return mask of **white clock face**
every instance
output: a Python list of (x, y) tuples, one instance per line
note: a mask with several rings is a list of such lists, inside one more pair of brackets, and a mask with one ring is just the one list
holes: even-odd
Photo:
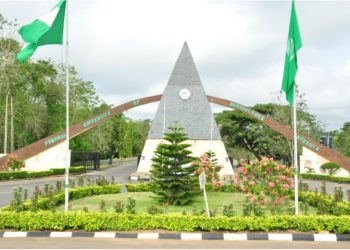
[(181, 89), (179, 92), (179, 96), (181, 99), (186, 100), (190, 98), (191, 97), (191, 93), (188, 89), (184, 88), (185, 89)]

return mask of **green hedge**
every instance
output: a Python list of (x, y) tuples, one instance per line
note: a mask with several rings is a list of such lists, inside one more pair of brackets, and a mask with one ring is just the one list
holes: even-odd
[(148, 183), (139, 183), (135, 184), (125, 184), (126, 190), (129, 192), (146, 192), (151, 191), (151, 185)]
[(342, 183), (350, 183), (350, 178), (348, 177), (340, 177), (325, 175), (311, 174), (303, 173), (298, 175), (304, 179), (324, 180), (327, 181)]
[[(34, 172), (22, 171), (0, 171), (0, 181), (3, 180), (8, 180), (25, 179), (41, 177), (44, 177), (52, 175), (60, 175), (65, 173), (65, 169), (64, 168), (60, 168), (58, 169), (52, 169), (45, 171)], [(86, 172), (86, 168), (84, 167), (71, 167), (70, 169), (70, 173), (81, 173)]]
[[(90, 186), (77, 188), (73, 189), (69, 189), (69, 196), (70, 200), (75, 199), (79, 199), (90, 196), (104, 194), (111, 194), (120, 193), (121, 189), (121, 184), (112, 184), (114, 185), (98, 186)], [(50, 197), (39, 197), (35, 205), (35, 209), (40, 209), (47, 210), (64, 203), (65, 195), (64, 192), (62, 192), (55, 194)], [(33, 204), (32, 200), (26, 200), (19, 209), (22, 211), (30, 210), (33, 209)], [(10, 211), (14, 209), (9, 205), (0, 209), (3, 211)]]
[[(77, 167), (70, 167), (69, 172), (70, 173), (81, 173), (86, 172), (86, 168), (84, 166), (81, 166)], [(54, 172), (52, 173), (55, 175), (60, 175), (65, 174), (65, 168), (57, 168), (55, 169), (49, 169)]]
[[(225, 185), (219, 186), (215, 186), (211, 184), (206, 184), (206, 189), (207, 191), (222, 192), (241, 192), (241, 190), (239, 186), (237, 185), (223, 184)], [(152, 190), (152, 187), (150, 183), (139, 183), (135, 184), (125, 184), (126, 190), (129, 192), (147, 192)]]
[(27, 230), (62, 230), (107, 231), (111, 230), (116, 231), (145, 230), (161, 229), (175, 231), (228, 231), (232, 232), (243, 231), (261, 231), (265, 232), (279, 230), (279, 231), (290, 230), (294, 230), (308, 232), (313, 231), (317, 232), (324, 231), (328, 231), (338, 233), (350, 233), (350, 216), (282, 216), (250, 217), (215, 217), (209, 218), (205, 216), (173, 215), (159, 215), (116, 213), (110, 212), (84, 212), (80, 211), (62, 212), (43, 211), (33, 212), (9, 212), (0, 212), (0, 229)]

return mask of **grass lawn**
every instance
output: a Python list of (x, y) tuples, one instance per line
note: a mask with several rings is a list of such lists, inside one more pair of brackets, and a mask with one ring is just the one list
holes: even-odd
[[(100, 210), (100, 202), (105, 199), (106, 205), (106, 211), (114, 211), (114, 206), (117, 200), (125, 203), (130, 196), (136, 200), (136, 213), (144, 212), (147, 213), (147, 208), (152, 205), (154, 205), (164, 210), (165, 213), (181, 213), (186, 210), (187, 214), (192, 214), (193, 204), (185, 206), (162, 206), (153, 198), (154, 194), (150, 192), (134, 192), (130, 193), (126, 192), (124, 193), (103, 195), (99, 195), (70, 201), (71, 210), (83, 210), (84, 207), (87, 207), (89, 211)], [(245, 198), (245, 194), (239, 193), (211, 192), (208, 192), (208, 201), (210, 209), (217, 209), (217, 214), (221, 216), (224, 205), (233, 204), (234, 210), (236, 215), (242, 215), (242, 208)], [(193, 202), (197, 204), (198, 210), (205, 209), (205, 207), (203, 195), (198, 195)], [(316, 214), (316, 209), (313, 207), (309, 207), (309, 214)], [(57, 210), (62, 211), (64, 210), (64, 205), (57, 207)], [(270, 214), (270, 210), (266, 209), (266, 214)], [(286, 213), (286, 208), (283, 208), (284, 213)], [(295, 203), (290, 200), (291, 205)], [(304, 214), (302, 210), (300, 214)]]

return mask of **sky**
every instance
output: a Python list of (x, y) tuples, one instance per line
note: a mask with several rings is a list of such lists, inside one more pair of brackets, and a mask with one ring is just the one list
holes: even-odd
[[(202, 82), (207, 94), (231, 100), (249, 106), (259, 103), (276, 103), (287, 104), (284, 98), (279, 102), (290, 17), (291, 1), (213, 0), (71, 0), (69, 4), (69, 63), (75, 66), (81, 77), (85, 80), (93, 81), (98, 95), (108, 104), (117, 105), (139, 98), (162, 93), (184, 42), (187, 41), (201, 77)], [(298, 54), (299, 70), (296, 79), (300, 92), (304, 94), (310, 111), (323, 123), (326, 130), (340, 129), (344, 123), (350, 120), (350, 1), (308, 1), (296, 0), (296, 8), (303, 45)], [(20, 25), (27, 24), (47, 13), (59, 1), (7, 0), (0, 0), (0, 13), (10, 20), (16, 18)], [(33, 60), (50, 58), (57, 62), (61, 62), (64, 54), (63, 46), (41, 46), (33, 56)], [(156, 103), (138, 107), (126, 112), (127, 116), (137, 119), (153, 118), (157, 107)], [(213, 111), (218, 112), (223, 109), (213, 104)]]

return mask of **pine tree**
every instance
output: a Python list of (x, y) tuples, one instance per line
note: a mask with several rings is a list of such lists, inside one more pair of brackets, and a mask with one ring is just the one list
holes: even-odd
[(197, 181), (193, 174), (195, 169), (192, 163), (195, 159), (189, 155), (192, 153), (187, 149), (191, 146), (182, 142), (188, 140), (186, 134), (181, 132), (184, 129), (177, 127), (169, 127), (170, 132), (166, 133), (164, 137), (165, 143), (160, 143), (155, 150), (155, 155), (152, 159), (151, 181), (153, 187), (152, 190), (157, 195), (157, 199), (163, 204), (172, 205), (183, 205), (191, 203), (193, 198), (197, 194), (195, 188)]

